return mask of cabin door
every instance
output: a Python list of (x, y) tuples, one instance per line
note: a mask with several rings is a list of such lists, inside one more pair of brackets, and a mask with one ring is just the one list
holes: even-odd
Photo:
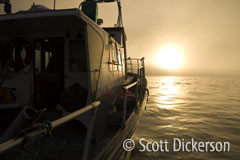
[(58, 104), (63, 91), (64, 85), (64, 39), (62, 38), (51, 38), (49, 39), (39, 39), (35, 41), (35, 50), (34, 73), (34, 103), (36, 108), (54, 108)]

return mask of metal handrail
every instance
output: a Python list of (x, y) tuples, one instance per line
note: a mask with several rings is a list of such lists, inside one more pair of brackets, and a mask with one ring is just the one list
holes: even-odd
[(123, 87), (125, 90), (126, 90), (136, 85), (137, 83), (137, 81), (135, 82)]
[(124, 127), (125, 125), (126, 118), (126, 114), (127, 100), (127, 93), (128, 89), (132, 88), (133, 86), (138, 85), (138, 79), (137, 81), (128, 85), (123, 87), (124, 92), (124, 96), (123, 111), (122, 122), (121, 126)]
[[(40, 139), (40, 138), (45, 135), (50, 131), (46, 128), (38, 128), (38, 129), (28, 133), (23, 137), (18, 138), (14, 138), (7, 141), (1, 144), (0, 145), (0, 154), (1, 154), (10, 149), (23, 143), (27, 138), (31, 138), (36, 137), (36, 139)], [(96, 101), (90, 104), (91, 105), (85, 106), (85, 107), (67, 115), (52, 122), (49, 122), (49, 123), (51, 130), (55, 129), (60, 126), (61, 126), (66, 123), (72, 120), (82, 114), (86, 112), (95, 108), (99, 107), (101, 103), (100, 101)]]
[[(132, 71), (128, 73), (134, 73), (139, 75), (139, 70), (144, 70), (144, 59), (145, 59), (144, 57), (140, 59), (136, 58), (130, 58), (130, 56), (127, 60), (129, 61), (127, 63), (128, 67), (127, 65), (128, 70)], [(133, 69), (133, 66), (137, 66), (135, 67)], [(134, 62), (136, 63), (133, 63)]]
[[(137, 81), (129, 85), (124, 87), (124, 99), (123, 110), (122, 127), (124, 127), (126, 118), (127, 96), (127, 90), (132, 87), (136, 85), (136, 111), (137, 109), (138, 101), (139, 97), (142, 98), (143, 98), (144, 90), (143, 86), (144, 84), (145, 71), (144, 62), (144, 57), (140, 59), (138, 58), (130, 58), (130, 57), (126, 60), (128, 60), (127, 65), (127, 69), (129, 69), (132, 71), (128, 73), (131, 73), (136, 74), (137, 80)], [(133, 65), (136, 66), (133, 70)], [(135, 64), (132, 63), (135, 62)]]
[(127, 60), (131, 60), (129, 59), (134, 60), (143, 60), (144, 58), (144, 57), (140, 59), (138, 58), (132, 58), (128, 57)]
[(141, 66), (137, 69), (143, 69), (144, 67), (145, 66)]

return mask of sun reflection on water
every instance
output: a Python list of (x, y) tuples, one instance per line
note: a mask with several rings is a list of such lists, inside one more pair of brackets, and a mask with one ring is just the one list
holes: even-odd
[(159, 93), (161, 93), (161, 96), (159, 98), (159, 103), (161, 103), (157, 106), (160, 108), (168, 109), (172, 109), (174, 106), (175, 108), (176, 100), (173, 99), (176, 98), (178, 96), (179, 92), (179, 88), (175, 83), (176, 81), (174, 77), (163, 77), (161, 80), (161, 85), (159, 89)]

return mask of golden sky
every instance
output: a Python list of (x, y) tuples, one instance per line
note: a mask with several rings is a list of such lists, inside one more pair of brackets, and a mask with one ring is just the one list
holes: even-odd
[[(146, 57), (147, 70), (149, 74), (155, 74), (200, 75), (236, 75), (240, 76), (240, 0), (122, 0), (123, 20), (128, 39), (127, 46), (128, 56), (135, 57)], [(161, 51), (168, 45), (175, 49), (181, 50), (180, 59), (175, 61), (181, 61), (181, 67), (172, 70), (165, 67), (158, 63), (158, 58)], [(99, 7), (99, 17), (104, 19), (104, 26), (112, 26), (116, 23), (117, 13), (117, 9), (115, 4), (101, 4)], [(12, 0), (13, 7), (13, 11), (25, 9), (29, 8), (34, 1), (37, 4), (42, 4), (50, 8), (53, 8), (53, 1), (45, 0), (26, 0), (22, 1), (16, 0)], [(71, 8), (77, 8), (81, 1), (75, 0), (57, 0), (56, 9)]]

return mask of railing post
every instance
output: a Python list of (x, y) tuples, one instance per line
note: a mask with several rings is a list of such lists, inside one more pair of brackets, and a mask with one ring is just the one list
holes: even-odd
[[(145, 86), (144, 82), (145, 78), (144, 80), (145, 74), (145, 70), (144, 57), (142, 58), (143, 72), (143, 76), (142, 74), (143, 78), (142, 77), (143, 81), (142, 79), (143, 83), (143, 88), (142, 86), (143, 94), (144, 94)], [(144, 96), (145, 95), (143, 95), (143, 96)]]
[(139, 60), (137, 58), (137, 73), (139, 77)]
[[(137, 97), (137, 102), (138, 102), (138, 97), (139, 97), (139, 85), (141, 85), (141, 81), (140, 81), (140, 83), (139, 83), (139, 78), (141, 78), (140, 74), (141, 75), (141, 70), (139, 66), (139, 60), (137, 59), (137, 86), (136, 86), (136, 97)], [(140, 97), (141, 97), (141, 93), (140, 93)], [(136, 103), (136, 105), (138, 104)], [(141, 79), (140, 79), (141, 80)], [(141, 91), (141, 90), (140, 91)]]
[(122, 89), (124, 90), (124, 97), (123, 110), (123, 114), (121, 127), (123, 128), (125, 126), (126, 116), (127, 100), (127, 95), (128, 89), (124, 89), (126, 88)]
[(128, 59), (130, 59), (131, 69), (132, 74), (133, 73), (133, 69), (132, 62), (131, 58)]
[(142, 65), (141, 72), (141, 96), (143, 99), (144, 93), (144, 81), (145, 73), (144, 60), (144, 56), (141, 60), (141, 67)]
[(140, 95), (140, 98), (142, 98), (142, 68), (140, 68), (139, 71), (139, 87), (140, 93), (139, 91)]
[(142, 59), (143, 71), (143, 75), (145, 78), (145, 69), (144, 56)]
[(138, 93), (139, 81), (137, 78), (136, 91), (136, 111), (138, 108), (138, 98), (139, 100), (138, 95), (139, 97)]
[(87, 160), (88, 158), (89, 150), (91, 143), (93, 129), (96, 115), (97, 111), (97, 108), (94, 108), (91, 112), (93, 113), (90, 113), (91, 115), (90, 121), (87, 129), (87, 133), (85, 141), (84, 149), (82, 158), (83, 160)]

